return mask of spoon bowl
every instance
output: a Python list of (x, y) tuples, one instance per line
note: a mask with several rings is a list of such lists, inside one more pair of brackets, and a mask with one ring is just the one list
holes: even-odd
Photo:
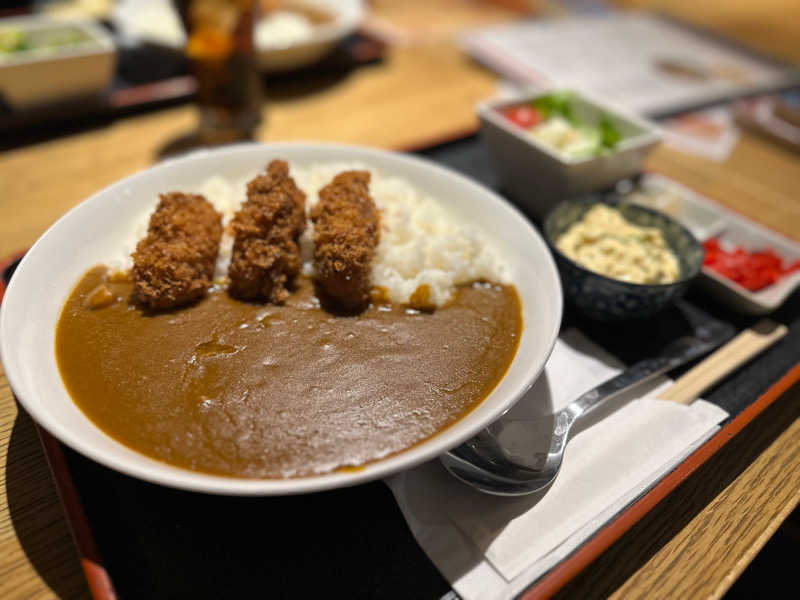
[[(709, 352), (733, 335), (732, 327), (720, 322), (715, 322), (710, 325), (698, 328), (694, 335), (680, 337), (671, 343), (657, 356), (639, 361), (621, 373), (580, 396), (563, 409), (552, 415), (535, 419), (500, 419), (465, 442), (440, 457), (443, 466), (458, 479), (485, 493), (503, 496), (514, 496), (530, 494), (549, 486), (558, 475), (571, 428), (577, 420), (622, 393), (641, 383), (654, 378)], [(531, 439), (541, 440), (540, 450), (523, 449)]]

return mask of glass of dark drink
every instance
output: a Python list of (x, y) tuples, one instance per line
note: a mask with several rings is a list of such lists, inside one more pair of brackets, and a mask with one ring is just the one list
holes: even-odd
[(253, 30), (259, 4), (253, 0), (181, 0), (176, 3), (187, 32), (186, 53), (197, 81), (197, 102), (199, 114), (198, 142), (202, 144), (218, 144), (250, 139), (261, 120), (263, 95), (254, 49)]

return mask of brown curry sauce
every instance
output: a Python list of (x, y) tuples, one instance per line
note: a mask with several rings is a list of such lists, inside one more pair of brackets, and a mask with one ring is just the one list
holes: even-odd
[(76, 404), (98, 427), (118, 441), (150, 457), (191, 470), (238, 477), (277, 478), (312, 475), (360, 465), (403, 451), (456, 422), (484, 399), (503, 377), (517, 351), (522, 325), (519, 299), (513, 286), (478, 284), (459, 287), (451, 303), (432, 312), (412, 311), (408, 307), (374, 304), (359, 316), (338, 316), (321, 309), (310, 280), (301, 277), (291, 298), (282, 306), (246, 303), (230, 298), (224, 289), (213, 289), (208, 297), (191, 306), (165, 313), (149, 314), (129, 302), (133, 284), (109, 278), (106, 267), (95, 267), (80, 280), (65, 304), (56, 329), (56, 357), (65, 386)]

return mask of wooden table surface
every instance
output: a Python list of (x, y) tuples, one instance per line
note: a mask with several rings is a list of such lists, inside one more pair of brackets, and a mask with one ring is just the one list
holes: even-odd
[[(712, 459), (713, 465), (695, 474), (566, 588), (570, 597), (615, 593), (618, 597), (660, 596), (720, 598), (800, 500), (800, 388), (796, 386), (781, 397), (755, 427), (750, 426)], [(494, 94), (496, 78), (464, 57), (447, 38), (391, 48), (384, 61), (326, 81), (298, 82), (273, 89), (258, 138), (265, 140), (311, 139), (344, 141), (390, 148), (415, 147), (475, 130), (474, 102)], [(28, 247), (60, 215), (95, 191), (158, 160), (161, 149), (194, 126), (194, 112), (190, 105), (123, 119), (87, 131), (8, 151), (0, 155), (0, 257)], [(71, 598), (88, 598), (88, 592), (32, 421), (19, 410), (0, 366), (0, 511), (0, 598), (52, 598), (54, 589)], [(798, 156), (747, 134), (724, 163), (714, 163), (661, 147), (649, 158), (647, 167), (666, 174), (787, 235), (800, 238), (800, 197), (796, 194), (800, 173)], [(783, 38), (779, 35), (775, 53), (789, 58)], [(762, 4), (752, 3), (751, 9), (763, 20)], [(768, 34), (758, 38), (760, 46), (769, 46)], [(782, 23), (780, 11), (774, 10), (773, 19)], [(744, 40), (753, 41), (750, 28)]]

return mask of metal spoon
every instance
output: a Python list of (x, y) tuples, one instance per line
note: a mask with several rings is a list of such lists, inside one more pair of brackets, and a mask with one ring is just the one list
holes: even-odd
[[(710, 324), (698, 328), (693, 335), (679, 338), (671, 343), (657, 356), (636, 363), (618, 375), (582, 395), (556, 414), (541, 419), (529, 420), (499, 420), (466, 442), (441, 456), (440, 460), (446, 469), (457, 478), (481, 491), (494, 495), (513, 496), (529, 494), (548, 486), (558, 475), (571, 427), (579, 419), (618, 395), (643, 382), (654, 378), (709, 352), (733, 335), (732, 327), (713, 320)], [(540, 439), (544, 442), (542, 451), (523, 455), (508, 440), (515, 431), (524, 433), (530, 439)]]

